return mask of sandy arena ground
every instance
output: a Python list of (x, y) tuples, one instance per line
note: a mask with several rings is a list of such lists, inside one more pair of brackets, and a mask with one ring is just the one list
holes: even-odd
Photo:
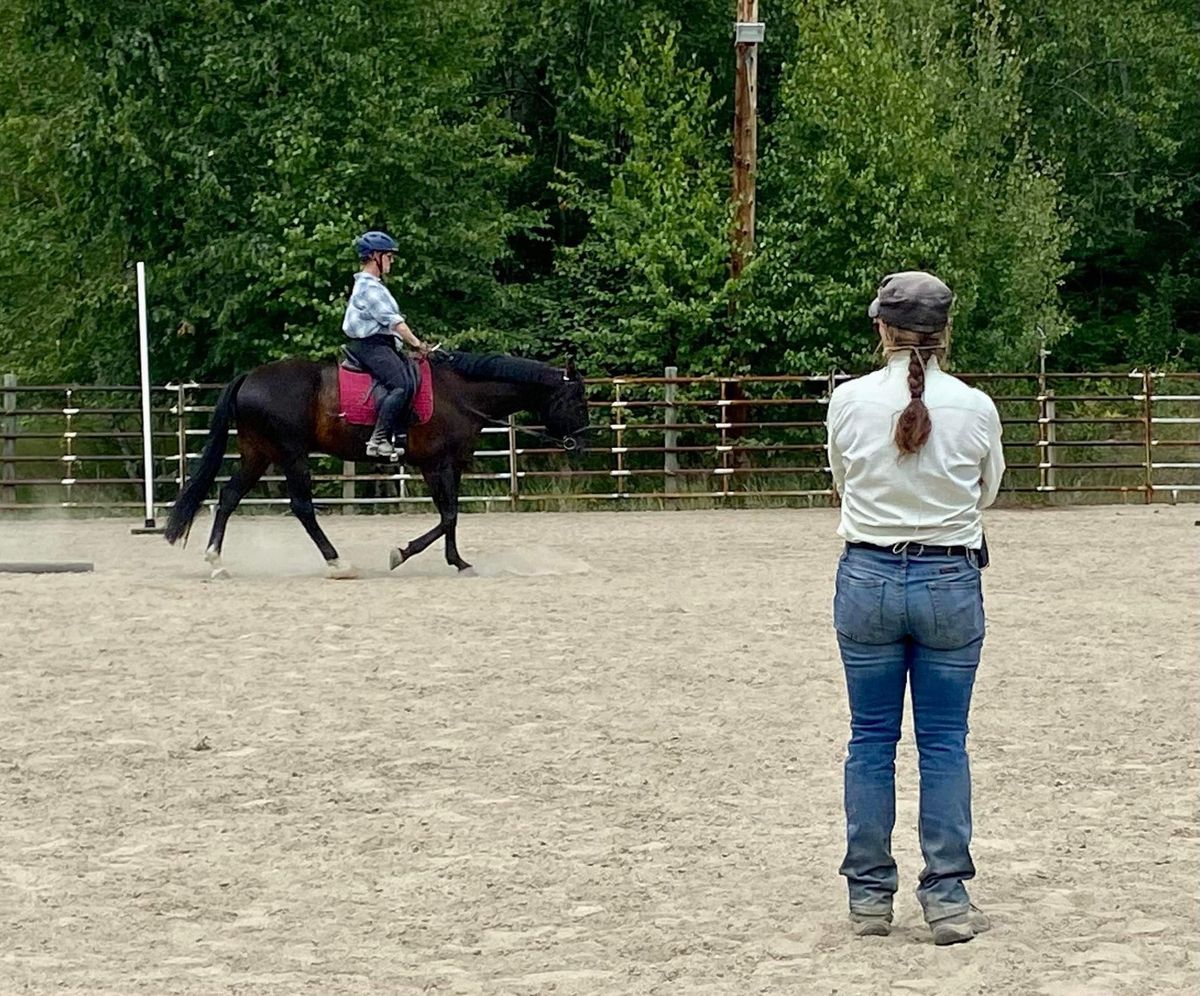
[(1200, 979), (1197, 507), (1130, 507), (996, 512), (988, 520), (995, 561), (984, 584), (990, 623), (972, 716), (976, 830), (974, 899), (992, 913), (996, 929), (971, 944), (935, 949), (911, 893), (918, 870), (915, 750), (902, 743), (896, 844), (903, 885), (891, 938), (853, 939), (845, 923), (840, 772), (849, 717), (830, 624), (835, 519), (832, 511), (466, 515), (460, 537), (480, 576), (453, 577), (438, 548), (388, 575), (387, 547), (432, 525), (430, 516), (323, 519), (343, 554), (367, 570), (359, 582), (324, 581), (320, 559), (293, 519), (236, 518), (226, 552), (234, 580), (210, 584), (201, 554), (207, 513), (186, 552), (129, 532), (130, 522), (0, 523), (0, 559), (94, 559), (93, 576), (0, 576), (0, 993), (179, 994), (762, 994), (1190, 994)]

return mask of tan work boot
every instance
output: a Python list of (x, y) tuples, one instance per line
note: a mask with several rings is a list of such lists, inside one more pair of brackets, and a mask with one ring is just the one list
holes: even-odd
[(889, 936), (892, 926), (892, 917), (891, 913), (883, 914), (867, 914), (850, 912), (850, 920), (854, 934), (859, 937), (872, 936)]
[(986, 932), (991, 926), (989, 918), (977, 907), (972, 904), (966, 912), (934, 921), (929, 923), (935, 945), (942, 946), (970, 941), (978, 934)]

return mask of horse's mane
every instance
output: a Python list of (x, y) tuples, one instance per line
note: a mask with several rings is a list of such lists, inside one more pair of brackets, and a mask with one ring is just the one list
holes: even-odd
[(431, 361), (445, 365), (463, 377), (475, 380), (491, 380), (522, 384), (533, 384), (552, 387), (563, 382), (563, 373), (561, 369), (536, 361), (497, 353), (479, 354), (456, 351), (439, 350), (430, 355)]

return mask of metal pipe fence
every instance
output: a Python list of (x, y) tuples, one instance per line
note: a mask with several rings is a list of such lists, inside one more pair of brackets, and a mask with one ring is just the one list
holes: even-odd
[[(569, 463), (556, 451), (537, 444), (521, 422), (484, 430), (472, 473), (465, 475), (462, 502), (516, 508), (589, 502), (606, 504), (708, 502), (733, 505), (765, 499), (817, 503), (833, 497), (825, 452), (825, 412), (831, 390), (848, 376), (837, 372), (805, 376), (679, 377), (669, 368), (664, 376), (596, 379), (588, 387), (593, 421), (603, 426), (585, 455)], [(995, 398), (1003, 423), (1007, 471), (1001, 495), (1134, 496), (1145, 502), (1186, 499), (1200, 491), (1200, 372), (1143, 371), (1125, 373), (1000, 373), (959, 375)], [(5, 375), (0, 413), (0, 512), (39, 509), (123, 510), (143, 507), (142, 396), (137, 386), (27, 385)], [(168, 509), (203, 443), (220, 384), (171, 383), (150, 388), (154, 509)], [(351, 509), (420, 504), (431, 501), (420, 474), (402, 465), (347, 463), (315, 455), (314, 484), (318, 504)], [(247, 504), (287, 505), (281, 477), (270, 476)], [(232, 439), (227, 461), (239, 458)]]

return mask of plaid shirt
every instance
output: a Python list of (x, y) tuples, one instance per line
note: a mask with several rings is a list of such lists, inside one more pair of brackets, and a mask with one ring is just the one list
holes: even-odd
[(345, 334), (352, 339), (363, 339), (376, 335), (392, 335), (394, 326), (404, 319), (392, 294), (378, 278), (368, 273), (361, 271), (356, 274), (354, 286), (347, 306), (342, 328)]

